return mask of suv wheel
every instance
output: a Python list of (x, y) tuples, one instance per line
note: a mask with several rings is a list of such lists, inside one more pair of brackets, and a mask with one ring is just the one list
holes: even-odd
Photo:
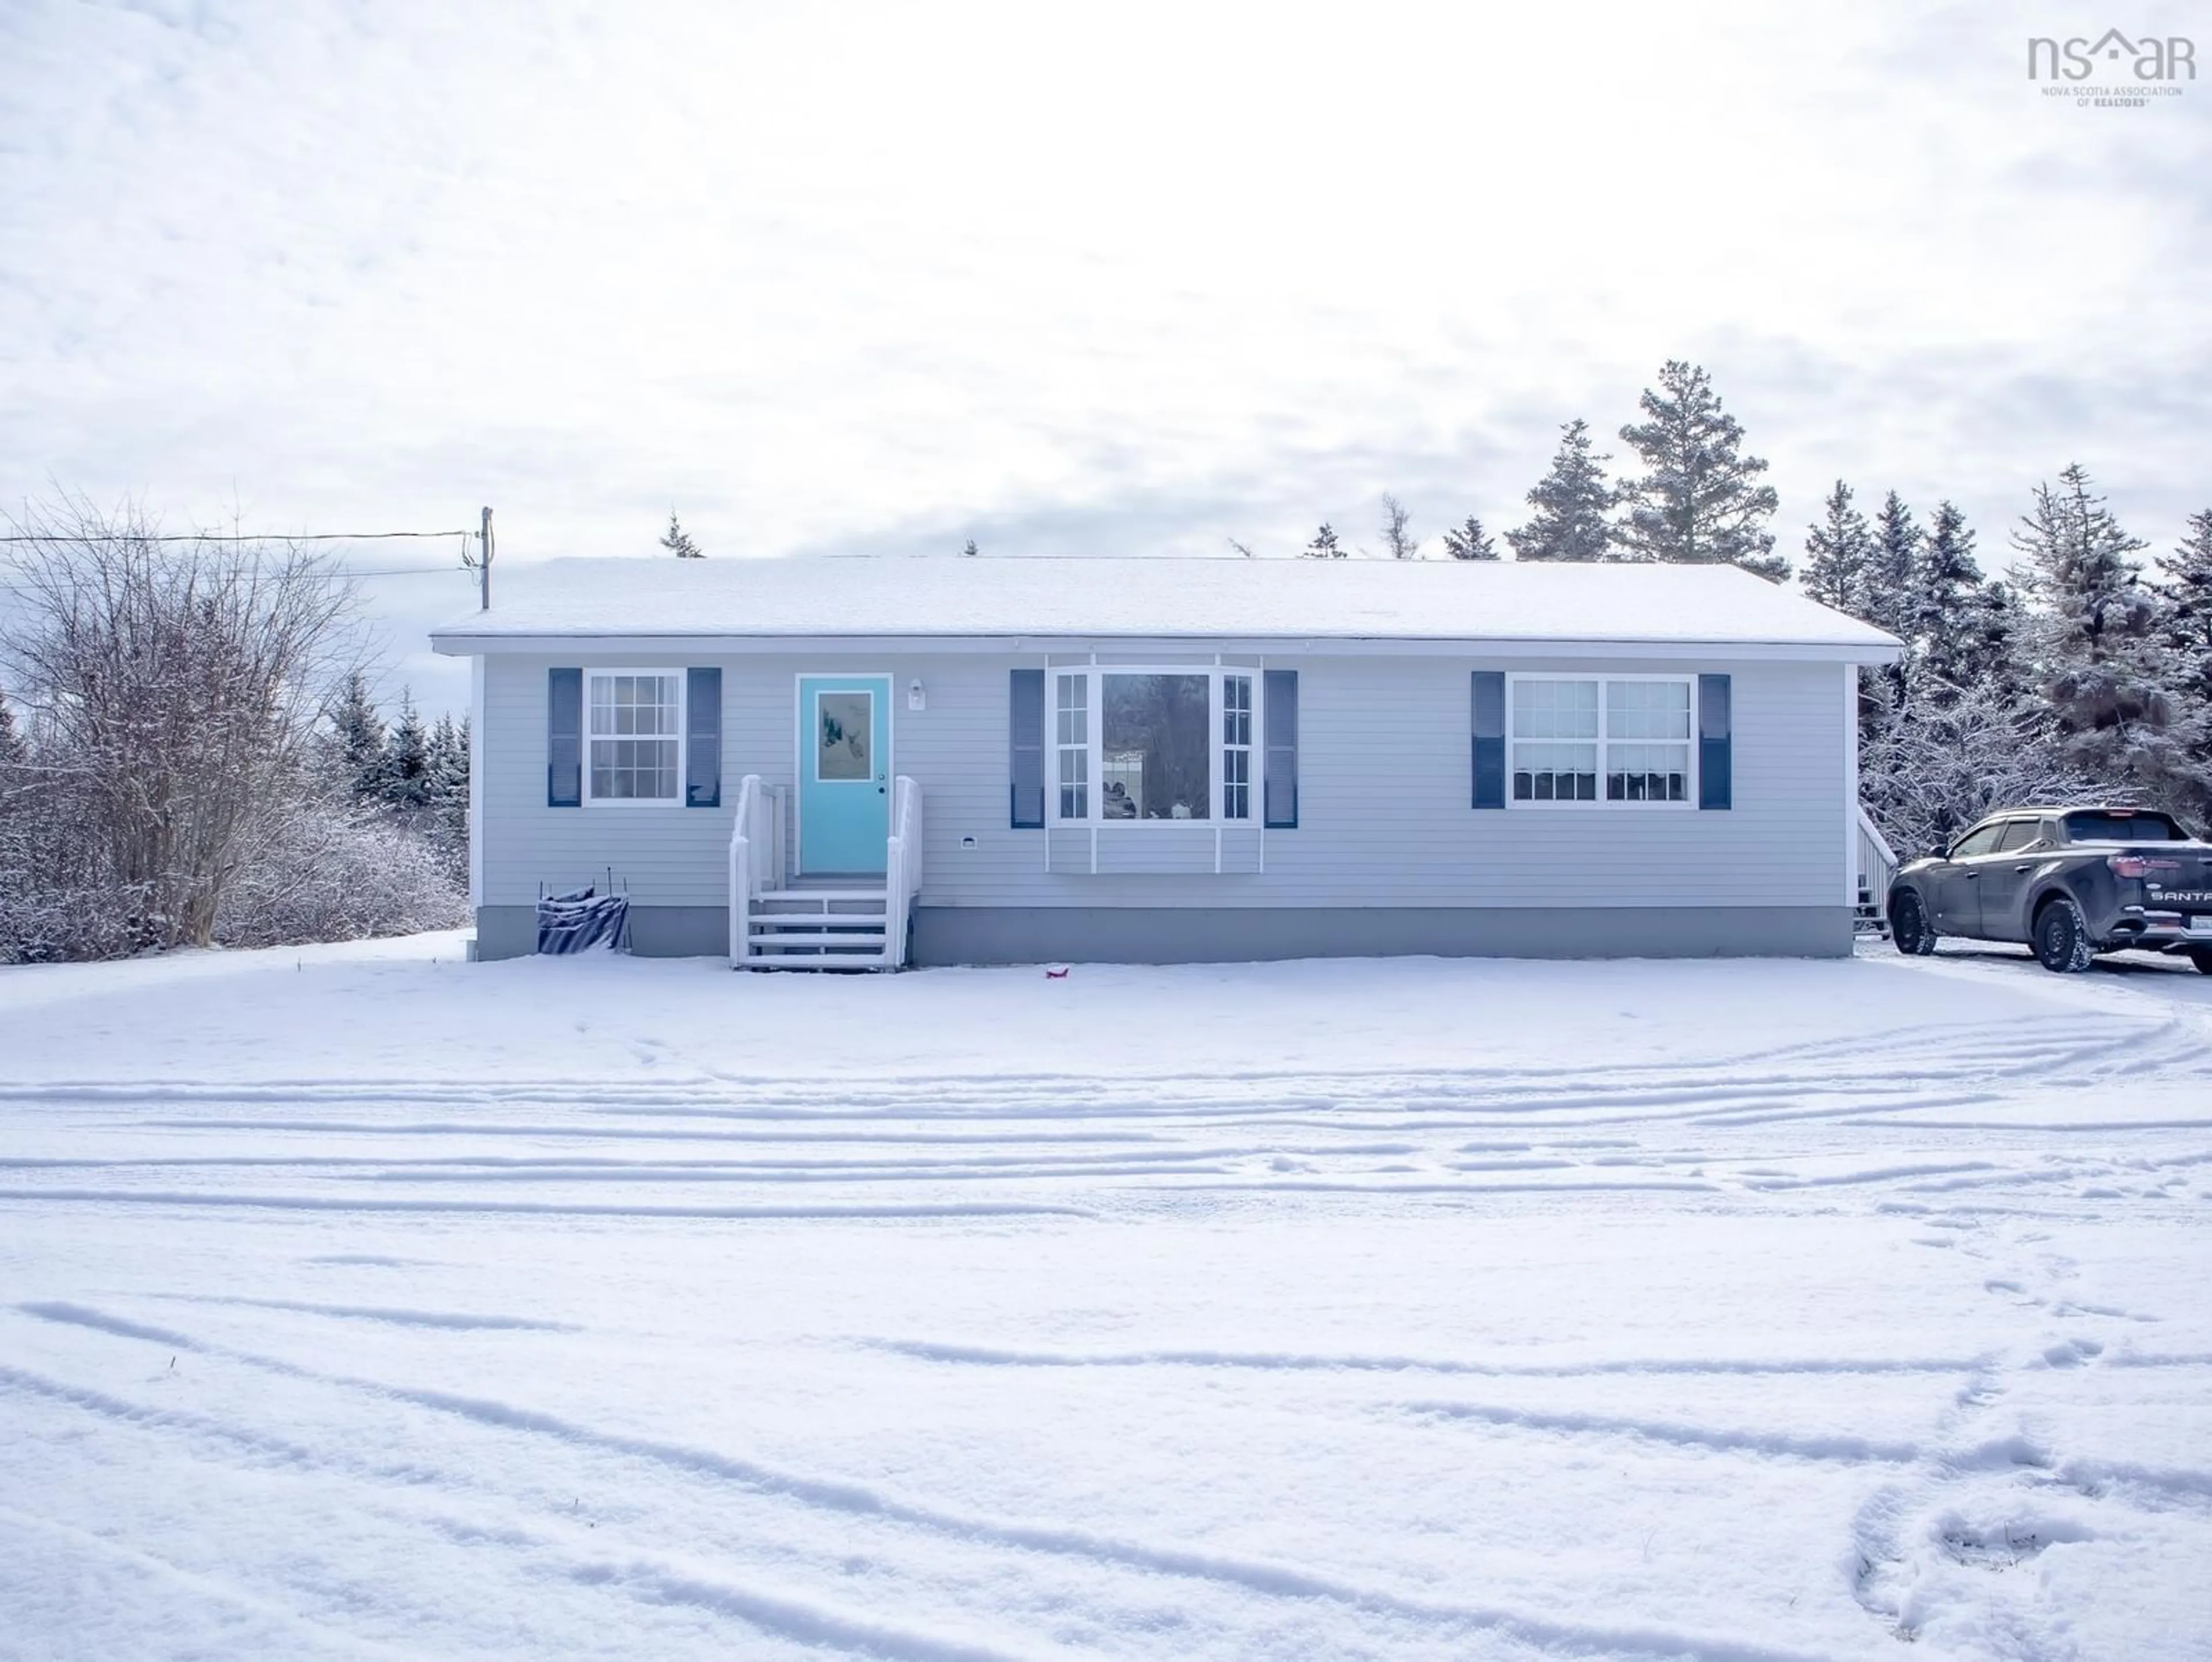
[(1892, 898), (1889, 912), (1893, 939), (1898, 951), (1904, 955), (1927, 956), (1934, 952), (1936, 934), (1929, 923), (1922, 902), (1915, 891), (1905, 889), (1899, 891)]
[(2046, 903), (2036, 916), (2033, 936), (2034, 952), (2039, 961), (2045, 969), (2056, 972), (2077, 972), (2089, 968), (2094, 954), (2084, 917), (2076, 902), (2063, 895)]
[(2189, 955), (2196, 969), (2201, 973), (2212, 976), (2212, 948), (2197, 948), (2191, 951)]

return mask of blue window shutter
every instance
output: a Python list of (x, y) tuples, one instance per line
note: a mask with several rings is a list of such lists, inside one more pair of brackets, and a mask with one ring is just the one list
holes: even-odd
[(1703, 674), (1698, 677), (1699, 808), (1724, 810), (1732, 808), (1732, 678), (1726, 674)]
[(1472, 807), (1476, 809), (1503, 809), (1505, 806), (1505, 673), (1477, 670), (1472, 673)]
[(685, 807), (717, 807), (720, 799), (721, 669), (707, 666), (687, 669), (685, 772)]
[(1040, 669), (1015, 669), (1010, 672), (1009, 699), (1010, 827), (1016, 829), (1042, 829), (1045, 824), (1044, 749), (1044, 672)]
[(580, 806), (581, 769), (582, 669), (556, 667), (548, 671), (548, 807), (567, 807)]
[(1298, 826), (1298, 673), (1293, 670), (1268, 670), (1264, 673), (1265, 754), (1263, 776), (1263, 828), (1291, 830)]

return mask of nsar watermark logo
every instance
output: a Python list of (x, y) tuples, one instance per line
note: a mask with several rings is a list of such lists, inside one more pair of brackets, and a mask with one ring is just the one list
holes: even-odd
[(2131, 40), (2114, 27), (2093, 42), (2085, 36), (2063, 40), (2038, 36), (2028, 40), (2028, 78), (2046, 98), (2071, 98), (2079, 107), (2140, 108), (2183, 95), (2185, 82), (2194, 82), (2197, 74), (2195, 42), (2188, 37), (2144, 35)]

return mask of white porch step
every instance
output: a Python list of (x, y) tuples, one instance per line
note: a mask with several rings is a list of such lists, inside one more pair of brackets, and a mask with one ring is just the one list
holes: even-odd
[(756, 899), (746, 925), (746, 962), (788, 967), (872, 965), (890, 961), (886, 948), (890, 897), (884, 887), (866, 883), (817, 882), (764, 892)]

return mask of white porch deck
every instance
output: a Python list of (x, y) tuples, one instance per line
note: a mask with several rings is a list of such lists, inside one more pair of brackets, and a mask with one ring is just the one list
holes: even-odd
[(894, 779), (884, 876), (794, 876), (790, 869), (789, 796), (785, 788), (767, 787), (757, 774), (742, 781), (730, 848), (730, 957), (732, 967), (802, 969), (899, 968), (908, 960), (910, 908), (921, 885), (922, 852), (921, 793), (914, 779), (902, 775)]

